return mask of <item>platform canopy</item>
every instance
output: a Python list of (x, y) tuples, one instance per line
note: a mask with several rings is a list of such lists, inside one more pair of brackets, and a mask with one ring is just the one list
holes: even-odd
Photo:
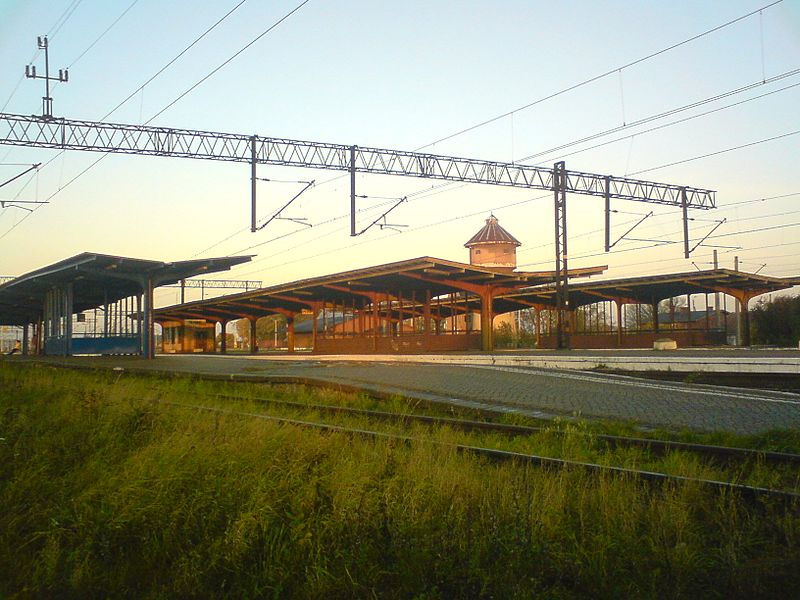
[[(762, 294), (787, 289), (800, 284), (800, 277), (780, 278), (726, 269), (714, 269), (690, 272), (619, 279), (572, 284), (569, 288), (569, 305), (573, 308), (608, 300), (612, 300), (627, 304), (652, 304), (666, 299), (685, 295), (721, 292), (745, 301)], [(508, 294), (496, 299), (498, 312), (516, 310), (529, 306), (539, 306), (552, 307), (556, 305), (556, 291), (554, 286), (543, 286), (538, 288)]]
[(0, 286), (0, 325), (25, 325), (41, 319), (46, 294), (53, 289), (72, 285), (72, 313), (78, 313), (142, 293), (148, 280), (153, 287), (175, 283), (183, 279), (202, 274), (227, 270), (233, 266), (252, 260), (249, 256), (215, 258), (168, 262), (132, 258), (93, 253), (83, 253), (20, 276)]
[[(204, 319), (214, 321), (227, 321), (243, 318), (257, 318), (273, 314), (299, 313), (310, 308), (316, 302), (328, 302), (346, 304), (373, 295), (403, 296), (407, 299), (416, 294), (417, 302), (423, 302), (425, 294), (430, 293), (432, 297), (465, 292), (478, 296), (483, 293), (495, 295), (553, 282), (556, 278), (552, 271), (529, 272), (478, 266), (430, 257), (412, 259), (281, 284), (252, 291), (166, 307), (155, 311), (155, 320), (160, 321), (192, 319)], [(570, 278), (577, 278), (600, 274), (607, 267), (599, 266), (569, 270)]]

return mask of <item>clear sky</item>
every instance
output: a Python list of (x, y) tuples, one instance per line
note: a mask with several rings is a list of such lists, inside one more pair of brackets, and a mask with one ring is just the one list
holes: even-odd
[[(631, 202), (615, 204), (613, 240), (651, 210), (656, 213), (627, 236), (610, 253), (603, 254), (602, 199), (572, 195), (568, 198), (570, 267), (608, 264), (611, 278), (707, 268), (715, 245), (726, 268), (739, 255), (742, 269), (780, 276), (800, 275), (800, 75), (785, 75), (800, 68), (800, 0), (784, 0), (750, 17), (630, 67), (618, 68), (770, 4), (770, 0), (675, 2), (612, 1), (608, 2), (311, 0), (296, 13), (151, 122), (158, 125), (393, 148), (550, 165), (563, 157), (570, 169), (717, 189), (718, 210), (692, 212), (692, 246), (721, 219), (728, 219), (685, 261), (680, 242), (656, 246), (654, 240), (681, 242), (681, 224), (675, 209)], [(16, 174), (24, 163), (55, 161), (35, 174), (0, 189), (0, 199), (51, 200), (31, 215), (13, 206), (0, 211), (0, 275), (17, 275), (83, 251), (168, 260), (255, 253), (254, 261), (220, 277), (258, 279), (268, 284), (425, 255), (467, 262), (466, 242), (492, 211), (520, 242), (519, 267), (534, 270), (553, 269), (553, 205), (551, 193), (375, 176), (357, 177), (361, 225), (371, 222), (391, 198), (410, 196), (389, 218), (402, 232), (374, 229), (355, 239), (349, 237), (349, 182), (336, 173), (260, 166), (258, 176), (288, 182), (313, 179), (318, 183), (284, 214), (308, 219), (313, 228), (279, 220), (258, 233), (249, 233), (249, 166), (208, 161), (111, 155), (64, 187), (101, 155), (0, 146), (0, 182)], [(8, 113), (40, 113), (43, 82), (19, 79), (36, 52), (36, 36), (50, 33), (52, 68), (70, 67), (70, 81), (53, 89), (55, 116), (99, 120), (241, 1), (0, 0), (0, 105)], [(142, 124), (301, 2), (247, 0), (218, 27), (106, 120)], [(298, 183), (258, 182), (259, 217), (267, 217), (300, 189)], [(551, 148), (752, 85), (752, 89), (558, 151)], [(613, 74), (436, 144), (431, 143), (609, 71)], [(778, 136), (782, 138), (662, 168), (650, 169)], [(160, 291), (159, 304), (175, 302), (176, 290)], [(37, 71), (43, 71), (43, 56), (36, 56)]]

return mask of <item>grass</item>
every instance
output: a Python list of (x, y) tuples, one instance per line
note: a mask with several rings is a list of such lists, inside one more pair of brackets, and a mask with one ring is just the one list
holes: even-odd
[[(169, 379), (75, 372), (0, 362), (0, 593), (0, 598), (202, 597), (579, 598), (783, 598), (792, 589), (800, 589), (800, 517), (773, 506), (747, 507), (733, 498), (689, 485), (652, 487), (625, 478), (590, 475), (578, 470), (547, 471), (513, 464), (493, 464), (425, 443), (404, 444), (307, 430), (256, 419), (167, 406), (159, 399), (267, 413), (266, 406), (247, 400), (230, 402), (208, 396), (219, 392), (278, 396), (299, 402), (339, 404), (406, 412), (409, 406), (400, 399), (379, 402), (368, 397), (293, 386), (273, 388), (215, 383), (180, 377)], [(412, 433), (434, 439), (544, 450), (557, 455), (656, 465), (666, 469), (728, 474), (679, 454), (658, 459), (632, 450), (609, 452), (586, 435), (597, 429), (585, 423), (554, 424), (576, 433), (506, 440), (495, 434), (467, 434), (447, 429), (413, 428)], [(305, 411), (268, 408), (269, 412), (392, 431), (396, 425)], [(796, 439), (784, 431), (776, 443), (794, 444)], [(764, 480), (776, 475), (762, 466)]]

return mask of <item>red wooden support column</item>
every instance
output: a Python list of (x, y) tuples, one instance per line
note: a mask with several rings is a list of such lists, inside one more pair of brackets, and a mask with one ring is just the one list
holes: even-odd
[(653, 332), (657, 334), (659, 333), (659, 315), (658, 313), (659, 301), (655, 300), (652, 303), (653, 323), (652, 321)]
[(428, 288), (425, 293), (425, 297), (423, 309), (423, 326), (424, 346), (425, 350), (429, 350), (431, 346), (431, 342), (430, 338), (431, 332), (431, 292)]
[(250, 354), (258, 354), (257, 333), (257, 318), (252, 317), (249, 318), (250, 330)]
[(493, 321), (494, 316), (492, 302), (492, 291), (489, 289), (484, 291), (480, 294), (481, 312), (481, 322), (482, 350), (486, 352), (491, 352), (494, 348)]
[(317, 319), (319, 310), (317, 306), (314, 306), (312, 309), (311, 327), (312, 339), (312, 352), (315, 352), (317, 348)]
[(221, 326), (220, 349), (220, 354), (226, 354), (227, 350), (226, 331), (227, 322), (228, 321), (224, 320), (219, 321)]
[(752, 296), (748, 294), (742, 294), (740, 315), (742, 336), (741, 346), (750, 346), (751, 344), (750, 324), (749, 311), (749, 302)]
[(291, 353), (295, 352), (295, 318), (292, 316), (287, 316), (286, 320), (287, 322), (287, 351)]
[(751, 345), (749, 309), (749, 301), (758, 294), (746, 291), (733, 289), (726, 292), (740, 302), (740, 308), (738, 316), (738, 329), (741, 333), (740, 339), (737, 340), (739, 346), (746, 347)]
[(622, 320), (622, 308), (623, 302), (619, 300), (614, 300), (616, 308), (617, 328), (617, 348), (623, 348), (622, 337), (622, 329), (623, 325)]
[[(153, 289), (154, 287), (152, 278), (144, 278), (142, 281), (143, 294), (142, 305), (142, 325), (143, 327), (141, 335), (142, 345), (142, 352), (145, 359), (153, 359), (155, 354), (154, 339), (153, 300)], [(109, 306), (106, 305), (106, 311)], [(106, 336), (108, 334), (106, 329)]]
[(372, 326), (373, 330), (372, 341), (372, 347), (373, 351), (377, 351), (378, 338), (379, 334), (380, 321), (379, 308), (379, 302), (377, 294), (372, 298)]
[(22, 334), (22, 346), (21, 351), (22, 355), (29, 355), (29, 344), (28, 340), (29, 336), (29, 326), (27, 322), (23, 325)]

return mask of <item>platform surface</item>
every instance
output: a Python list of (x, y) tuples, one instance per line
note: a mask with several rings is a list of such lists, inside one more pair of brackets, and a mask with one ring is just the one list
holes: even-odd
[[(539, 363), (522, 354), (419, 356), (414, 357), (279, 355), (162, 355), (151, 361), (129, 357), (81, 357), (44, 361), (76, 365), (131, 370), (192, 373), (221, 379), (260, 382), (317, 382), (386, 395), (391, 394), (501, 412), (513, 412), (546, 418), (556, 417), (623, 420), (645, 427), (685, 428), (708, 431), (721, 430), (745, 434), (763, 432), (772, 429), (800, 429), (800, 394), (772, 391), (649, 380), (586, 370), (593, 360), (608, 365), (612, 358), (648, 362), (667, 360), (667, 364), (716, 364), (741, 369), (743, 364), (792, 367), (800, 358), (800, 353), (764, 353), (731, 351), (725, 355), (696, 352), (661, 358), (631, 351), (605, 354), (593, 353), (584, 356), (551, 354), (537, 356)], [(541, 368), (540, 364), (551, 364), (569, 363), (569, 368)]]

